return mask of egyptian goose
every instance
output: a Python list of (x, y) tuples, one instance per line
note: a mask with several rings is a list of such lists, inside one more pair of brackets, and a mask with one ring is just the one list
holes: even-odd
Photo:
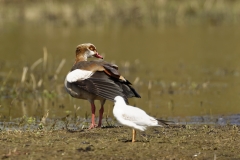
[[(97, 52), (96, 48), (93, 44), (89, 43), (85, 43), (77, 46), (76, 51), (76, 58), (75, 62), (70, 71), (67, 75), (64, 82), (66, 90), (71, 96), (75, 98), (88, 100), (90, 102), (91, 106), (92, 115), (91, 120), (91, 126), (90, 124), (89, 129), (96, 127), (101, 127), (102, 122), (102, 118), (104, 110), (104, 104), (106, 100), (114, 101), (115, 96), (122, 96), (126, 102), (128, 102), (127, 98), (136, 97), (140, 98), (140, 95), (136, 92), (134, 88), (131, 87), (131, 83), (127, 80), (119, 73), (117, 65), (106, 62), (102, 60), (94, 61), (87, 61), (87, 59), (91, 57), (95, 57), (100, 59), (104, 58)], [(97, 126), (95, 123), (95, 107), (94, 100), (99, 100), (101, 104), (101, 107), (99, 111), (99, 121)]]
[(128, 105), (126, 103), (124, 100), (124, 98), (120, 96), (116, 96), (114, 99), (114, 103), (115, 103), (113, 111), (113, 114), (117, 121), (123, 125), (133, 128), (132, 142), (135, 142), (136, 132), (135, 128), (136, 129), (141, 131), (145, 131), (147, 127), (152, 126), (163, 126), (160, 124), (168, 125), (168, 122), (172, 122), (158, 119), (156, 119), (150, 116), (144, 111), (139, 108)]

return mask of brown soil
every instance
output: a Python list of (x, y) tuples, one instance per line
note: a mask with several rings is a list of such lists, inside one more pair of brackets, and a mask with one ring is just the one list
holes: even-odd
[(13, 130), (15, 131), (0, 130), (0, 155), (2, 159), (219, 159), (229, 160), (240, 159), (240, 145), (239, 141), (240, 137), (240, 132), (239, 127), (230, 125), (224, 126), (198, 125), (182, 125), (180, 126), (173, 126), (165, 128), (150, 128), (145, 132), (137, 132), (137, 141), (134, 143), (131, 142), (131, 129), (124, 127), (107, 128), (87, 130), (71, 131), (64, 130), (50, 131), (39, 130), (33, 131), (27, 131)]

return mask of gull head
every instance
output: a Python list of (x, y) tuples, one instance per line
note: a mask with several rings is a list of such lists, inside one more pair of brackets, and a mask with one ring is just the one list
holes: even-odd
[(116, 96), (114, 99), (114, 103), (116, 104), (117, 103), (126, 104), (124, 98), (120, 96)]

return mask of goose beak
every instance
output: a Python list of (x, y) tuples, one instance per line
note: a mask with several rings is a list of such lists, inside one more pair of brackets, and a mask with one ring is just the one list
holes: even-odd
[(94, 55), (93, 56), (97, 58), (103, 59), (103, 57), (96, 51)]

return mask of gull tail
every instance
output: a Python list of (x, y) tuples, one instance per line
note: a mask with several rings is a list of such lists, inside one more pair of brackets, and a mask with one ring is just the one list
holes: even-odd
[(155, 119), (161, 124), (167, 125), (174, 124), (176, 123), (172, 121), (170, 121), (160, 119)]

